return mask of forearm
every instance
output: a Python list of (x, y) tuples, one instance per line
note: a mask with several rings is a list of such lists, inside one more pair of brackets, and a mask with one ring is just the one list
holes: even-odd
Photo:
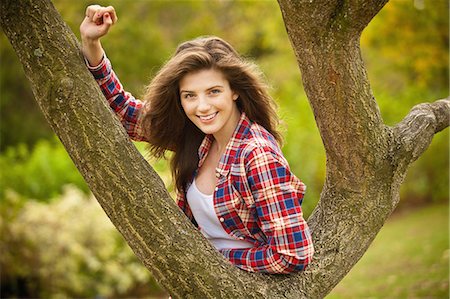
[(221, 253), (236, 266), (244, 270), (252, 272), (257, 272), (273, 274), (286, 274), (294, 272), (303, 271), (311, 260), (308, 256), (302, 259), (291, 256), (284, 255), (277, 252), (269, 245), (265, 245), (260, 247), (244, 249), (227, 249), (221, 250)]
[(99, 65), (102, 60), (104, 53), (101, 43), (99, 39), (94, 40), (87, 38), (82, 38), (82, 52), (84, 56), (87, 60), (90, 66), (95, 66)]

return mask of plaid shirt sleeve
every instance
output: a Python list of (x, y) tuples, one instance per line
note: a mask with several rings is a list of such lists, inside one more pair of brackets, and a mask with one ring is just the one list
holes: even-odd
[(252, 154), (247, 169), (247, 180), (255, 202), (258, 225), (267, 237), (267, 243), (249, 249), (225, 249), (220, 251), (234, 264), (246, 271), (272, 273), (289, 273), (303, 270), (311, 260), (314, 252), (311, 236), (306, 222), (303, 218), (301, 207), (305, 186), (300, 180), (291, 173), (285, 159), (279, 154), (269, 149), (255, 149)]
[(111, 64), (108, 58), (105, 55), (98, 66), (91, 67), (86, 60), (87, 67), (93, 75), (96, 81), (100, 87), (110, 106), (118, 117), (131, 139), (138, 141), (147, 141), (144, 135), (144, 132), (142, 124), (142, 120), (144, 104), (143, 102), (134, 98), (130, 93), (126, 92), (112, 68)]

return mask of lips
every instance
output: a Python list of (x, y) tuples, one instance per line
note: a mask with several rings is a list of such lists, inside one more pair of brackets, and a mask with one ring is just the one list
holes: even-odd
[(205, 116), (200, 115), (198, 116), (202, 122), (208, 122), (215, 118), (215, 116), (219, 113), (217, 112), (207, 115), (203, 115)]

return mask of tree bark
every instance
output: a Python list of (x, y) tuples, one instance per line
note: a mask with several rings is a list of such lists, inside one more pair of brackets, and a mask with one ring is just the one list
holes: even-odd
[(398, 202), (399, 188), (409, 166), (428, 146), (434, 134), (448, 126), (450, 103), (448, 99), (416, 106), (406, 118), (394, 128), (384, 125), (371, 90), (359, 48), (359, 34), (388, 0), (279, 1), (287, 29), (297, 56), (305, 88), (317, 121), (327, 154), (327, 175), (320, 201), (308, 222), (312, 229), (316, 251), (313, 263), (305, 272), (292, 275), (268, 275), (249, 273), (237, 269), (216, 252), (180, 211), (165, 189), (162, 181), (134, 147), (124, 130), (107, 105), (97, 85), (84, 65), (78, 42), (49, 0), (2, 0), (0, 5), (0, 23), (20, 59), (42, 112), (62, 142), (106, 213), (139, 258), (159, 282), (175, 298), (324, 298), (362, 256)]
[(448, 99), (414, 107), (411, 113), (399, 124), (393, 128), (384, 125), (370, 85), (360, 51), (359, 43), (361, 32), (388, 0), (343, 0), (301, 1), (279, 0), (287, 31), (296, 54), (306, 92), (315, 116), (326, 151), (327, 161), (326, 181), (318, 204), (308, 221), (312, 230), (316, 251), (313, 264), (307, 269), (301, 281), (307, 297), (323, 297), (337, 284), (362, 256), (396, 206), (399, 200), (399, 189), (408, 167), (429, 145), (434, 134), (449, 126), (450, 103)]

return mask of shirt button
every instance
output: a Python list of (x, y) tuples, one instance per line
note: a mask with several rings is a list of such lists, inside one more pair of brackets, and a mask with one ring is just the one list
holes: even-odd
[(219, 218), (220, 222), (224, 222), (226, 220), (222, 217)]
[(218, 191), (220, 189), (217, 187), (215, 187), (215, 191)]
[(216, 178), (220, 178), (220, 173), (217, 172), (216, 174)]
[(238, 238), (241, 240), (244, 240), (246, 238), (242, 236)]

